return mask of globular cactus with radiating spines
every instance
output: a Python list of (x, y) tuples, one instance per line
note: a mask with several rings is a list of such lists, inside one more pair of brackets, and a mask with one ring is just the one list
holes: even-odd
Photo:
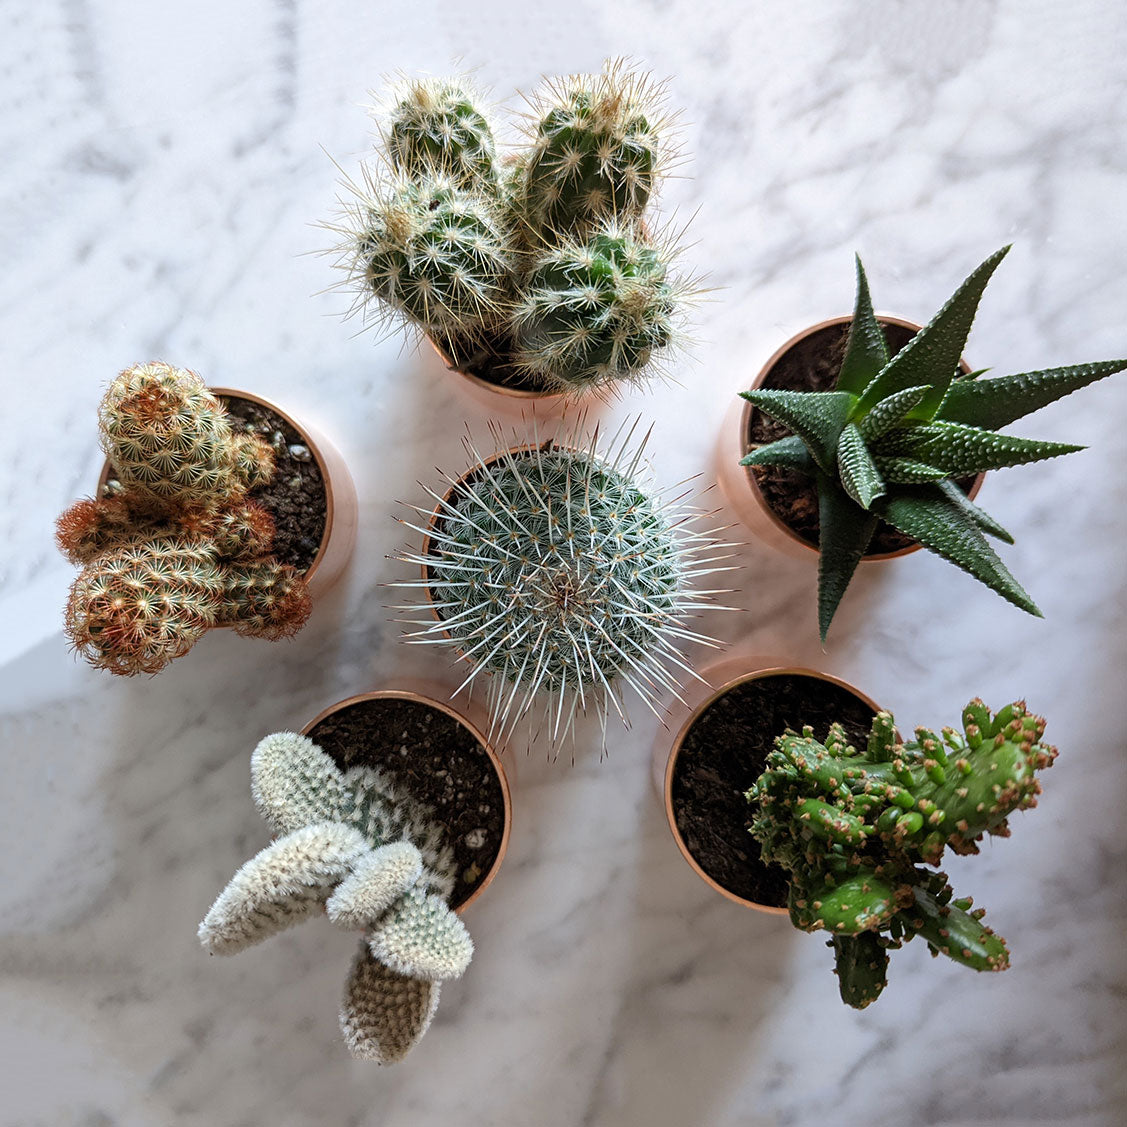
[(552, 241), (558, 233), (573, 232), (583, 239), (607, 218), (630, 222), (639, 219), (669, 158), (663, 88), (619, 62), (610, 62), (599, 75), (572, 75), (550, 81), (531, 100), (533, 110), (530, 149), (519, 157), (522, 177), (516, 204), (525, 226), (541, 241)]
[(423, 567), (427, 580), (397, 584), (406, 588), (428, 587), (429, 598), (409, 639), (455, 647), (472, 667), (467, 682), (488, 673), (490, 706), (495, 727), (503, 733), (541, 700), (553, 744), (570, 736), (575, 718), (591, 709), (604, 723), (610, 711), (625, 715), (619, 695), (629, 685), (654, 710), (663, 691), (677, 694), (677, 677), (667, 666), (685, 668), (678, 646), (685, 641), (712, 642), (688, 628), (685, 620), (716, 592), (694, 589), (692, 579), (718, 569), (720, 548), (710, 534), (693, 531), (694, 514), (649, 493), (635, 477), (643, 449), (631, 450), (628, 431), (600, 453), (597, 434), (586, 440), (578, 430), (551, 441), (485, 456), (467, 441), (474, 468), (461, 478), (451, 478), (431, 528), (405, 523), (428, 536), (426, 552), (405, 552), (398, 558)]
[(406, 179), (425, 178), (436, 173), (447, 177), (458, 186), (497, 195), (500, 185), (500, 174), (493, 133), (477, 94), (463, 82), (450, 79), (404, 81), (393, 92), (393, 104), (381, 126), (385, 149), (394, 169)]
[(115, 488), (100, 498), (77, 501), (57, 521), (57, 542), (64, 555), (83, 568), (69, 594), (65, 620), (67, 637), (92, 665), (123, 675), (155, 673), (188, 650), (208, 628), (231, 624), (241, 634), (275, 640), (300, 630), (312, 608), (304, 580), (295, 569), (269, 557), (276, 531), (272, 515), (246, 493), (273, 473), (273, 449), (256, 437), (234, 433), (224, 409), (195, 373), (159, 362), (127, 368), (109, 387), (99, 411), (103, 444), (113, 466)]
[(750, 830), (759, 841), (764, 861), (781, 865), (790, 875), (788, 906), (792, 923), (801, 930), (831, 932), (841, 997), (857, 1009), (874, 1001), (886, 984), (887, 952), (920, 934), (935, 954), (941, 953), (976, 970), (1005, 970), (1009, 963), (1005, 942), (982, 923), (983, 910), (971, 910), (971, 900), (955, 898), (945, 875), (922, 867), (938, 864), (946, 847), (962, 854), (978, 852), (976, 842), (984, 835), (1008, 836), (1007, 816), (1035, 805), (1041, 787), (1035, 773), (1052, 765), (1057, 750), (1041, 742), (1045, 723), (1018, 701), (993, 714), (976, 698), (963, 712), (963, 733), (946, 727), (940, 735), (919, 727), (912, 742), (899, 742), (890, 713), (878, 713), (865, 749), (853, 749), (840, 725), (833, 723), (824, 742), (816, 740), (812, 728), (780, 735), (747, 799), (757, 806)]
[(567, 240), (542, 255), (527, 278), (515, 316), (516, 327), (514, 361), (518, 368), (550, 387), (576, 391), (636, 378), (659, 352), (672, 344), (678, 334), (684, 288), (670, 278), (667, 255), (628, 227), (611, 220), (600, 225), (595, 235), (583, 242)]
[(252, 757), (252, 792), (257, 808), (279, 837), (238, 870), (199, 926), (199, 940), (211, 954), (235, 954), (323, 910), (335, 925), (363, 931), (363, 941), (351, 972), (340, 1017), (342, 1032), (353, 1056), (389, 1064), (403, 1058), (425, 1033), (438, 1004), (440, 982), (462, 976), (472, 957), (473, 944), (464, 926), (446, 903), (454, 884), (453, 852), (444, 829), (428, 808), (392, 785), (381, 773), (361, 766), (342, 771), (322, 749), (306, 737), (284, 731), (262, 739)]
[(151, 362), (126, 369), (112, 383), (98, 408), (102, 446), (118, 478), (137, 507), (144, 502), (161, 512), (178, 512), (188, 508), (213, 509), (243, 497), (250, 488), (269, 480), (273, 470), (273, 450), (257, 436), (233, 434), (225, 409), (197, 373), (161, 362)]

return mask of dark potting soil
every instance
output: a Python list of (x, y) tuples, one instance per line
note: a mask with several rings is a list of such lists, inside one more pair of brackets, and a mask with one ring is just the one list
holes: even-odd
[(420, 702), (382, 698), (354, 703), (321, 720), (308, 734), (343, 769), (358, 765), (376, 768), (435, 812), (453, 849), (457, 876), (450, 903), (454, 909), (469, 899), (490, 871), (498, 855), (504, 832), (504, 801), (501, 783), (489, 755), (468, 729), (448, 714)]
[(744, 795), (760, 776), (775, 739), (788, 728), (798, 732), (808, 724), (818, 739), (824, 739), (833, 720), (841, 722), (854, 746), (866, 745), (874, 711), (849, 691), (833, 683), (801, 675), (785, 674), (738, 684), (711, 704), (694, 723), (682, 744), (674, 770), (671, 793), (674, 818), (684, 843), (701, 868), (715, 881), (739, 897), (767, 906), (786, 907), (788, 876), (781, 867), (762, 863), (759, 844), (749, 832), (754, 810)]
[(517, 391), (542, 392), (546, 390), (545, 384), (527, 373), (520, 371), (512, 362), (511, 344), (507, 338), (498, 335), (481, 341), (462, 341), (451, 339), (438, 342), (457, 370), (465, 372), (495, 386)]
[[(833, 390), (844, 357), (848, 333), (848, 323), (825, 327), (799, 341), (776, 362), (762, 384), (763, 388), (810, 391)], [(800, 537), (817, 548), (820, 526), (817, 492), (812, 479), (795, 471), (771, 467), (752, 467), (753, 472), (764, 499), (775, 514)], [(748, 440), (754, 446), (769, 443), (794, 433), (754, 407), (750, 413)], [(882, 521), (874, 534), (867, 554), (881, 554), (913, 546), (916, 542)], [(899, 352), (915, 335), (915, 331), (896, 324), (881, 323), (891, 354)], [(956, 482), (965, 491), (969, 491), (974, 481), (973, 476)]]
[(304, 437), (278, 413), (252, 400), (220, 395), (234, 427), (263, 438), (275, 450), (275, 472), (270, 482), (253, 490), (249, 496), (264, 506), (274, 518), (276, 528), (272, 554), (281, 563), (291, 565), (303, 573), (310, 567), (319, 550), (327, 517), (327, 493), (321, 470)]

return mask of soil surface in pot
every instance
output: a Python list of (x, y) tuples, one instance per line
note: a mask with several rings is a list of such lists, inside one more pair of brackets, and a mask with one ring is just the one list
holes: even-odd
[(501, 335), (479, 342), (449, 340), (436, 342), (458, 371), (464, 372), (499, 388), (538, 394), (551, 394), (543, 381), (519, 370), (512, 362), (512, 352), (509, 340)]
[(715, 882), (743, 899), (771, 907), (786, 907), (788, 876), (781, 867), (762, 863), (759, 846), (749, 831), (754, 809), (744, 796), (760, 775), (775, 739), (788, 728), (799, 732), (805, 724), (812, 727), (816, 738), (824, 739), (833, 720), (841, 721), (853, 745), (863, 747), (867, 742), (874, 710), (848, 690), (823, 679), (787, 674), (761, 678), (737, 685), (710, 704), (687, 732), (675, 765), (671, 790), (674, 819), (682, 838), (697, 863)]
[[(775, 364), (762, 383), (763, 388), (806, 391), (833, 390), (844, 358), (849, 325), (830, 325), (809, 335), (790, 348)], [(812, 479), (795, 471), (772, 467), (752, 467), (753, 472), (764, 499), (775, 515), (800, 537), (817, 548), (820, 528), (817, 492)], [(753, 446), (763, 445), (792, 434), (790, 429), (753, 407), (750, 413), (747, 441)], [(867, 554), (882, 554), (914, 546), (916, 542), (882, 521), (875, 532)], [(915, 335), (915, 331), (896, 324), (881, 324), (891, 354), (899, 352)], [(956, 481), (965, 492), (970, 491), (974, 476)]]
[(304, 437), (278, 413), (249, 399), (220, 396), (235, 427), (262, 437), (275, 450), (275, 472), (270, 482), (253, 490), (249, 496), (264, 506), (274, 517), (276, 528), (272, 554), (281, 563), (291, 565), (303, 573), (310, 567), (320, 548), (327, 517), (327, 492), (320, 468)]
[(453, 848), (457, 877), (450, 903), (455, 909), (469, 899), (490, 872), (499, 853), (504, 833), (504, 798), (500, 779), (486, 750), (464, 725), (440, 710), (418, 701), (380, 698), (350, 704), (320, 721), (308, 734), (342, 769), (360, 765), (377, 769), (434, 811)]

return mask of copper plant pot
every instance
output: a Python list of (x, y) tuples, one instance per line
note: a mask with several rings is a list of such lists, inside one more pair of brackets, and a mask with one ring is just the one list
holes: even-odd
[[(740, 466), (740, 460), (752, 450), (747, 438), (754, 404), (736, 396), (724, 419), (716, 447), (716, 473), (718, 483), (727, 501), (743, 523), (765, 541), (789, 556), (809, 561), (817, 561), (818, 548), (792, 530), (767, 504), (751, 467)], [(851, 316), (839, 316), (818, 322), (793, 335), (774, 352), (760, 370), (751, 386), (753, 390), (761, 387), (774, 367), (787, 352), (806, 338), (824, 329), (851, 323)], [(919, 550), (920, 545), (913, 544), (891, 552), (868, 554), (862, 557), (862, 563), (895, 559)], [(898, 326), (918, 333), (923, 326), (895, 315), (877, 314), (881, 324)], [(968, 495), (972, 499), (977, 495), (985, 475), (978, 474)], [(966, 375), (973, 371), (965, 359), (960, 359), (960, 367)]]
[[(848, 682), (829, 674), (806, 668), (789, 666), (767, 658), (754, 659), (729, 657), (704, 670), (702, 676), (709, 687), (702, 692), (682, 724), (671, 746), (665, 740), (659, 740), (654, 755), (655, 780), (659, 782), (668, 825), (681, 854), (700, 878), (717, 892), (731, 901), (767, 914), (784, 916), (788, 914), (785, 908), (761, 904), (744, 898), (730, 891), (705, 872), (689, 850), (677, 826), (672, 799), (673, 780), (682, 746), (691, 728), (715, 701), (736, 687), (747, 682), (781, 675), (796, 675), (828, 682), (846, 690), (876, 713), (880, 710), (878, 705)], [(662, 755), (669, 748), (662, 771)]]
[(307, 734), (326, 717), (355, 704), (371, 700), (401, 700), (421, 704), (447, 715), (467, 730), (484, 750), (496, 773), (503, 798), (503, 825), (501, 841), (495, 858), (488, 872), (473, 893), (454, 910), (460, 915), (494, 880), (506, 853), (511, 832), (512, 814), (511, 794), (506, 773), (496, 750), (483, 733), (479, 717), (473, 714), (472, 707), (457, 708), (439, 698), (441, 690), (419, 682), (408, 688), (380, 690), (351, 696), (335, 703), (320, 712), (302, 728), (301, 734)]
[[(245, 391), (221, 387), (210, 387), (214, 395), (247, 400), (264, 407), (279, 415), (301, 436), (320, 470), (325, 489), (326, 505), (325, 526), (318, 551), (304, 576), (314, 600), (329, 589), (340, 577), (351, 556), (355, 543), (358, 521), (358, 507), (355, 487), (346, 463), (336, 447), (316, 429), (307, 423), (299, 423), (295, 418), (272, 401)], [(104, 463), (99, 479), (96, 496), (100, 495), (113, 470), (108, 460)]]
[(576, 398), (564, 392), (554, 392), (512, 388), (492, 382), (459, 367), (450, 355), (437, 343), (428, 336), (426, 340), (448, 370), (460, 376), (463, 382), (461, 386), (472, 400), (480, 406), (494, 412), (499, 410), (519, 414), (531, 408), (542, 414), (560, 413)]

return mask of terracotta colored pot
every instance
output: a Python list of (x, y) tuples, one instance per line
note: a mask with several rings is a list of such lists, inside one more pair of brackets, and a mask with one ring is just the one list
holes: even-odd
[(576, 396), (563, 393), (512, 388), (492, 382), (459, 367), (450, 355), (437, 343), (427, 337), (428, 342), (448, 370), (460, 376), (462, 390), (478, 405), (494, 413), (499, 412), (518, 415), (532, 409), (539, 415), (559, 414), (576, 401)]
[[(717, 481), (727, 501), (743, 523), (765, 541), (790, 557), (817, 562), (818, 547), (795, 533), (767, 504), (751, 467), (740, 466), (740, 460), (750, 452), (748, 433), (754, 405), (734, 395), (734, 400), (725, 417), (718, 439), (716, 451), (716, 469)], [(818, 322), (793, 335), (772, 354), (751, 384), (751, 389), (761, 388), (774, 367), (786, 353), (806, 338), (824, 329), (851, 323), (851, 316), (840, 316)], [(918, 543), (890, 552), (864, 555), (862, 562), (884, 561), (898, 558), (919, 550)], [(900, 317), (880, 313), (877, 318), (882, 324), (899, 326), (918, 333), (922, 326)], [(972, 499), (978, 494), (984, 475), (979, 473), (968, 495)], [(965, 374), (972, 370), (965, 359), (960, 359), (960, 366)]]
[[(215, 395), (246, 400), (260, 405), (276, 413), (300, 434), (321, 472), (326, 494), (326, 519), (319, 550), (304, 574), (314, 601), (338, 580), (353, 553), (358, 521), (358, 506), (354, 483), (342, 456), (328, 439), (308, 423), (299, 422), (274, 402), (246, 391), (213, 386), (209, 390)], [(112, 469), (108, 459), (102, 468), (96, 496), (100, 496)]]
[(705, 872), (688, 848), (677, 826), (672, 799), (673, 782), (681, 749), (691, 728), (714, 702), (738, 686), (748, 682), (776, 676), (789, 675), (807, 677), (831, 683), (849, 692), (876, 714), (880, 707), (852, 685), (832, 675), (806, 668), (790, 666), (775, 659), (729, 657), (707, 668), (702, 675), (707, 685), (698, 689), (688, 708), (688, 712), (670, 747), (667, 734), (656, 743), (653, 762), (655, 781), (661, 795), (669, 828), (682, 855), (694, 871), (714, 890), (733, 902), (773, 915), (788, 915), (785, 908), (761, 904), (744, 898), (730, 891)]
[(358, 703), (374, 700), (404, 700), (424, 705), (450, 717), (467, 730), (485, 751), (496, 773), (503, 799), (503, 820), (502, 837), (495, 859), (484, 878), (470, 896), (454, 910), (460, 914), (483, 893), (495, 878), (506, 853), (511, 832), (512, 810), (510, 789), (506, 773), (496, 750), (483, 733), (482, 719), (470, 705), (457, 708), (441, 699), (442, 689), (418, 682), (408, 687), (380, 690), (352, 696), (337, 702), (322, 711), (302, 728), (302, 734), (307, 734), (326, 717)]

